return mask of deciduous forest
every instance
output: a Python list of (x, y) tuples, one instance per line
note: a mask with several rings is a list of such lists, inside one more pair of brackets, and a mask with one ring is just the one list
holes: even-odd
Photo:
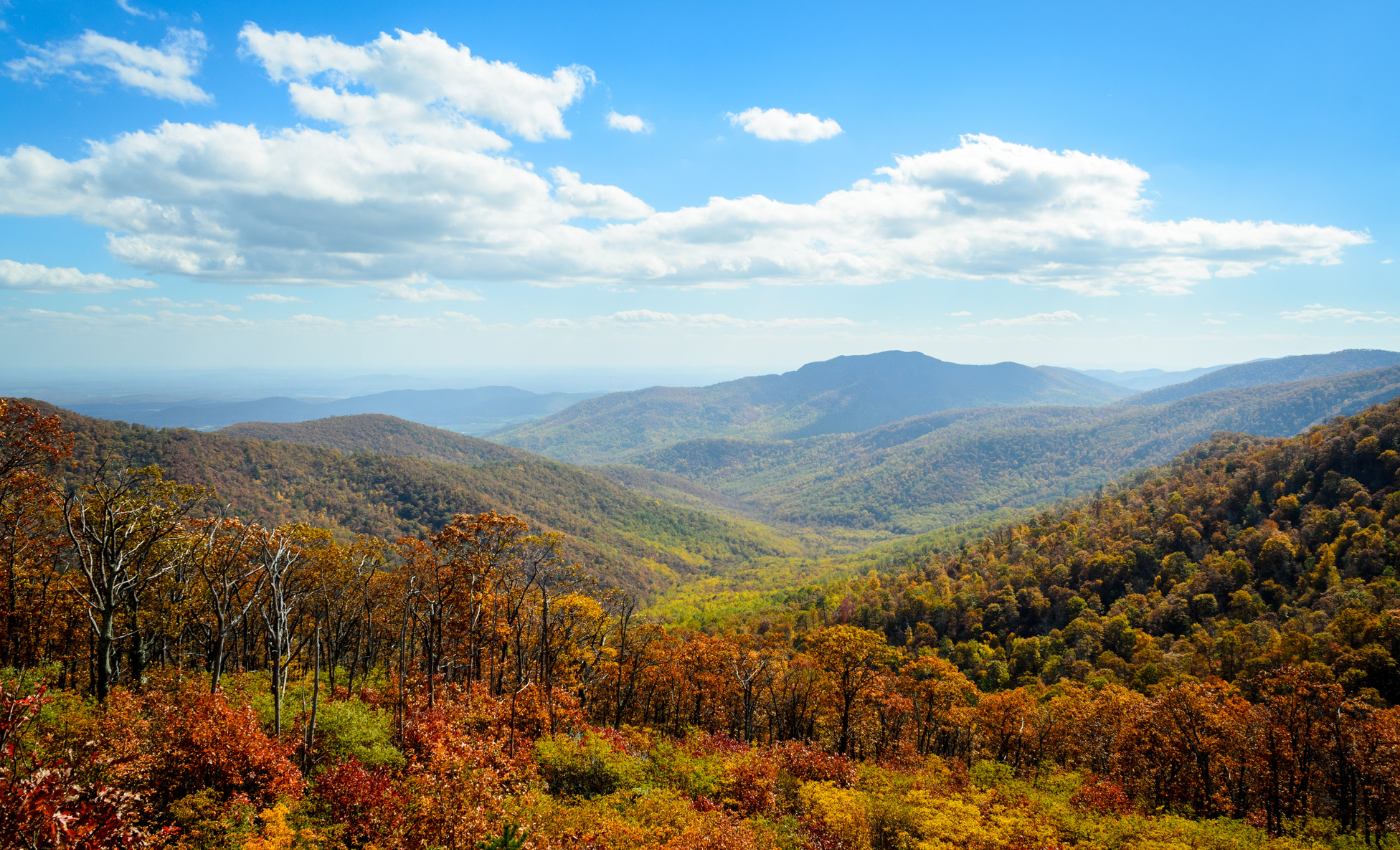
[[(900, 568), (780, 591), (768, 604), (697, 626), (665, 621), (610, 577), (577, 562), (587, 526), (557, 529), (491, 509), (440, 517), (382, 512), (373, 534), (307, 511), (264, 523), (239, 506), (215, 481), (139, 462), (138, 452), (97, 455), (56, 414), (16, 401), (0, 404), (0, 847), (328, 848), (780, 848), (822, 850), (942, 850), (946, 848), (1347, 848), (1400, 846), (1400, 583), (1400, 401), (1376, 406), (1283, 440), (1220, 433), (1172, 462), (963, 544), (924, 549)], [(377, 466), (326, 452), (316, 462), (373, 483)], [(686, 514), (651, 508), (652, 539), (689, 521)], [(608, 530), (622, 550), (627, 524)], [(780, 546), (754, 535), (752, 549)]]

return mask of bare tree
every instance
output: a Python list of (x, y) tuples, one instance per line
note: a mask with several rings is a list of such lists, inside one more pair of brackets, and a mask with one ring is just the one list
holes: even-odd
[[(114, 649), (120, 637), (132, 637), (132, 677), (139, 686), (145, 662), (145, 644), (140, 622), (142, 593), (187, 557), (185, 519), (209, 497), (205, 488), (179, 485), (165, 481), (159, 468), (154, 466), (102, 476), (98, 483), (67, 493), (63, 501), (63, 521), (80, 581), (67, 581), (83, 602), (96, 640), (95, 689), (98, 702), (105, 701), (115, 678)], [(130, 635), (117, 635), (117, 617), (125, 606), (132, 616)]]
[(205, 522), (204, 533), (194, 554), (195, 564), (203, 581), (206, 605), (213, 620), (210, 637), (209, 665), (211, 693), (217, 691), (225, 664), (228, 635), (238, 628), (259, 597), (268, 575), (265, 565), (256, 556), (260, 549), (261, 528), (230, 519), (221, 512), (220, 516)]

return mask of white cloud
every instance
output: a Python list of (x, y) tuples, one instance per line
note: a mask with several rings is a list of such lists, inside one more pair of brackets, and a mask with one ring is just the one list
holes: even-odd
[(1069, 310), (1060, 310), (1049, 313), (1038, 313), (1016, 318), (1006, 319), (995, 318), (982, 321), (980, 324), (984, 326), (1018, 326), (1041, 325), (1066, 325), (1081, 321), (1081, 316)]
[(802, 329), (853, 326), (857, 323), (847, 318), (781, 318), (765, 320), (750, 320), (733, 317), (723, 314), (680, 314), (642, 309), (619, 311), (608, 316), (593, 317), (592, 323), (598, 325), (633, 326), (649, 326), (696, 329), (732, 328), (739, 329)]
[(7, 62), (6, 69), (12, 78), (37, 80), (54, 75), (65, 75), (83, 82), (93, 82), (87, 71), (94, 68), (106, 71), (121, 83), (156, 97), (187, 103), (209, 103), (213, 98), (190, 80), (198, 72), (207, 49), (206, 37), (199, 30), (170, 28), (159, 47), (151, 48), (109, 37), (90, 30), (70, 40), (46, 43), (43, 47), (26, 45), (27, 56)]
[(140, 9), (133, 4), (130, 0), (116, 0), (118, 6), (125, 12), (133, 16), (151, 19), (156, 18), (153, 14)]
[(969, 311), (958, 311), (947, 314), (952, 317), (963, 317), (970, 316), (973, 314)]
[(560, 166), (548, 170), (556, 185), (555, 198), (573, 206), (579, 215), (597, 219), (634, 219), (645, 218), (654, 212), (651, 207), (618, 187), (613, 186), (581, 183), (580, 175)]
[(637, 115), (623, 115), (614, 110), (609, 112), (606, 118), (607, 126), (613, 129), (634, 133), (651, 132), (652, 126)]
[(1370, 315), (1358, 311), (1335, 307), (1326, 307), (1321, 304), (1314, 304), (1297, 311), (1284, 311), (1279, 314), (1285, 320), (1306, 323), (1317, 321), (1342, 319), (1347, 323), (1393, 323), (1400, 322), (1396, 317), (1385, 315), (1384, 311), (1376, 311)]
[(565, 318), (553, 318), (549, 319), (539, 318), (529, 322), (526, 326), (530, 328), (551, 329), (565, 329), (577, 327), (577, 323)]
[(419, 275), (406, 280), (383, 282), (375, 284), (379, 300), (391, 300), (421, 303), (437, 301), (480, 301), (485, 299), (479, 293), (450, 287), (440, 281), (428, 281)]
[(73, 292), (96, 293), (127, 289), (156, 288), (155, 282), (138, 278), (116, 279), (104, 274), (81, 273), (77, 268), (57, 268), (36, 264), (24, 264), (0, 258), (0, 289), (7, 289), (41, 293), (52, 292)]
[(1389, 258), (1382, 261), (1382, 264), (1389, 264), (1393, 263), (1393, 259)]
[(764, 109), (754, 107), (739, 113), (727, 113), (731, 125), (737, 126), (761, 139), (779, 141), (796, 141), (802, 143), (809, 143), (839, 135), (843, 130), (834, 119), (820, 119), (809, 113), (792, 114), (782, 109)]
[[(551, 78), (531, 74), (509, 63), (483, 60), (461, 44), (454, 48), (433, 32), (386, 34), (362, 46), (346, 45), (329, 36), (309, 37), (289, 32), (267, 33), (250, 21), (240, 30), (241, 51), (259, 62), (274, 82), (287, 82), (294, 104), (303, 115), (351, 127), (373, 128), (382, 132), (465, 142), (476, 150), (509, 146), (500, 137), (476, 124), (476, 119), (487, 120), (527, 140), (570, 137), (561, 113), (580, 96), (594, 75), (587, 67), (577, 66), (556, 69)], [(371, 89), (370, 95), (348, 90), (352, 84)]]
[(229, 312), (239, 312), (243, 309), (241, 306), (225, 304), (212, 299), (207, 299), (201, 302), (184, 302), (162, 296), (134, 300), (130, 302), (133, 306), (144, 307), (163, 307), (169, 309), (202, 309)]
[(466, 314), (456, 311), (443, 311), (441, 315), (459, 322), (478, 323), (482, 321), (477, 317), (470, 314)]
[(309, 314), (298, 314), (291, 317), (287, 321), (301, 325), (331, 327), (342, 326), (344, 323), (340, 321), (326, 317)]
[[(526, 138), (566, 135), (561, 111), (581, 93), (586, 73), (564, 68), (545, 78), (453, 48), (432, 34), (387, 36), (360, 47), (287, 33), (268, 34), (250, 24), (243, 31), (246, 52), (284, 82), (298, 109), (323, 97), (330, 129), (172, 123), (90, 144), (87, 154), (68, 162), (29, 145), (0, 158), (0, 215), (73, 216), (107, 231), (111, 256), (145, 271), (227, 283), (374, 286), (385, 298), (422, 301), (475, 298), (435, 280), (633, 287), (641, 285), (724, 288), (763, 284), (872, 284), (909, 279), (1006, 280), (1102, 296), (1128, 288), (1183, 294), (1201, 282), (1278, 265), (1339, 262), (1345, 248), (1370, 241), (1367, 235), (1335, 228), (1270, 222), (1152, 221), (1143, 189), (1147, 174), (1129, 163), (1075, 151), (1053, 152), (982, 136), (966, 136), (956, 148), (896, 159), (894, 166), (811, 203), (783, 203), (756, 195), (658, 213), (620, 187), (591, 183), (562, 165), (540, 174), (498, 150), (511, 144), (479, 119)], [(468, 92), (457, 71), (479, 84)]]
[(298, 297), (276, 293), (257, 293), (246, 296), (247, 300), (252, 301), (276, 303), (310, 303), (303, 299)]
[(1222, 320), (1212, 319), (1208, 319), (1203, 320), (1203, 324), (1210, 325), (1224, 325), (1227, 323)]

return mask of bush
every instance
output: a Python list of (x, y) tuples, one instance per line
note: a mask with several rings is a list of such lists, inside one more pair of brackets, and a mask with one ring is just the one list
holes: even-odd
[(642, 783), (643, 771), (638, 760), (618, 750), (605, 739), (590, 730), (578, 736), (560, 734), (539, 739), (534, 748), (540, 774), (546, 782), (551, 793), (561, 796), (576, 796), (588, 798), (612, 793), (617, 790), (634, 787)]
[(322, 704), (317, 712), (316, 743), (318, 754), (328, 755), (333, 762), (351, 758), (368, 767), (400, 767), (405, 761), (403, 754), (393, 746), (393, 718), (387, 713), (376, 709), (357, 699)]

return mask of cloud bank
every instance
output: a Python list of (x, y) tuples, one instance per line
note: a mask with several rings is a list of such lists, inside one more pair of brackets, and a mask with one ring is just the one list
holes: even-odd
[(588, 69), (571, 65), (543, 76), (479, 57), (428, 32), (387, 34), (359, 46), (245, 25), (242, 54), (260, 65), (310, 124), (271, 130), (226, 123), (168, 123), (91, 144), (85, 156), (69, 161), (28, 145), (0, 158), (0, 215), (72, 215), (107, 231), (110, 255), (145, 271), (216, 282), (375, 286), (389, 299), (442, 300), (425, 281), (731, 287), (755, 284), (872, 284), (909, 279), (1002, 280), (1102, 296), (1133, 288), (1178, 295), (1207, 280), (1248, 275), (1273, 265), (1338, 263), (1346, 248), (1370, 241), (1368, 236), (1334, 227), (1257, 221), (1154, 221), (1143, 190), (1148, 174), (1131, 163), (1079, 151), (1049, 151), (984, 135), (964, 136), (956, 147), (896, 158), (892, 166), (810, 203), (785, 203), (757, 195), (661, 212), (617, 186), (595, 183), (561, 165), (537, 171), (510, 153), (515, 142), (569, 137), (563, 114), (593, 79)]

